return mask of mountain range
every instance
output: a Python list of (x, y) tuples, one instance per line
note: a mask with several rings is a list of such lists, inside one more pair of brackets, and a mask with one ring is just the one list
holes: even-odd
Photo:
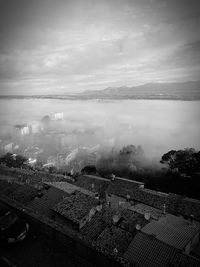
[(18, 95), (0, 96), (0, 98), (4, 98), (8, 99), (15, 98), (21, 99), (22, 98), (56, 99), (67, 100), (87, 100), (91, 99), (104, 100), (141, 99), (145, 99), (176, 100), (200, 100), (200, 81), (187, 81), (189, 82), (175, 83), (150, 83), (142, 85), (129, 87), (125, 86), (117, 87), (109, 87), (105, 89), (101, 90), (88, 90), (80, 93), (62, 94), (40, 95), (26, 95), (28, 96)]
[(200, 81), (189, 81), (191, 82), (173, 83), (150, 83), (138, 86), (132, 87), (123, 86), (121, 87), (109, 87), (103, 90), (91, 90), (85, 91), (79, 94), (78, 93), (79, 97), (84, 98), (88, 98), (88, 99), (92, 98), (103, 99), (170, 99), (179, 100), (177, 99), (184, 100), (200, 100)]

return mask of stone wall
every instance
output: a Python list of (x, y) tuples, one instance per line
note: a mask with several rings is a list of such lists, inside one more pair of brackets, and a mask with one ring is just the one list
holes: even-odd
[(0, 174), (1, 174), (13, 177), (19, 182), (26, 183), (35, 184), (42, 183), (46, 181), (50, 182), (63, 181), (71, 181), (71, 179), (72, 178), (57, 174), (52, 174), (42, 171), (36, 171), (24, 169), (14, 168), (9, 168), (3, 165), (0, 165)]

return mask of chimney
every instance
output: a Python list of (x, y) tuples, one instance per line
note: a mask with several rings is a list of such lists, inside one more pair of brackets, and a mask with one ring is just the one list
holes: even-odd
[(165, 216), (166, 212), (166, 204), (163, 204), (162, 208), (162, 212)]
[(190, 216), (190, 221), (192, 225), (194, 222), (194, 215), (192, 213)]
[(130, 195), (128, 194), (127, 193), (126, 198), (127, 202), (131, 201), (130, 200)]
[(118, 254), (118, 249), (116, 248), (114, 248), (113, 251), (115, 254)]

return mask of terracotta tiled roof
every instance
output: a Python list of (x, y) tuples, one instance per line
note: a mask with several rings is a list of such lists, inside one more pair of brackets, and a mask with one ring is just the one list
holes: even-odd
[(175, 266), (184, 267), (199, 267), (200, 265), (200, 259), (198, 259), (190, 255), (187, 255), (183, 253), (177, 253), (172, 259), (170, 263), (171, 263), (171, 266), (177, 267)]
[(167, 245), (162, 242), (151, 236), (149, 236), (139, 231), (130, 244), (127, 250), (124, 255), (124, 258), (130, 262), (139, 264), (139, 266), (144, 267), (150, 267), (167, 266), (170, 261), (174, 256), (177, 250)]
[(106, 227), (102, 233), (100, 234), (95, 243), (96, 246), (101, 249), (106, 251), (106, 252), (110, 254), (114, 254), (115, 253), (114, 249), (117, 249), (117, 253), (118, 255), (122, 255), (126, 250), (132, 239), (132, 235), (128, 232), (115, 226), (110, 226), (112, 227)]
[(16, 201), (26, 205), (32, 201), (37, 195), (38, 194), (38, 190), (30, 186), (25, 184), (9, 183), (5, 180), (0, 180), (0, 194), (5, 195), (5, 196), (13, 199)]
[(184, 248), (189, 242), (193, 237), (193, 236), (199, 232), (199, 227), (194, 225), (183, 219), (175, 216), (173, 215), (167, 214), (166, 216), (159, 219), (159, 221), (153, 221), (153, 220), (148, 224), (142, 228), (142, 232), (143, 232), (147, 234), (155, 236), (158, 239), (169, 245), (170, 245), (178, 249), (184, 249)]
[(95, 194), (92, 192), (85, 189), (72, 184), (67, 182), (63, 182), (63, 181), (61, 182), (46, 182), (46, 184), (53, 186), (68, 193), (69, 194), (73, 193), (75, 191), (79, 191), (83, 193), (94, 197)]
[(77, 186), (85, 189), (91, 191), (100, 193), (105, 192), (105, 191), (107, 187), (110, 182), (108, 179), (105, 179), (100, 177), (89, 175), (84, 175), (76, 178), (77, 179), (73, 184)]
[(68, 197), (67, 197), (62, 201), (56, 205), (53, 209), (55, 211), (64, 217), (75, 222), (76, 223), (80, 223), (81, 219), (88, 214), (90, 210), (98, 205), (98, 201), (95, 199), (89, 196), (77, 191), (75, 191), (75, 192)]
[(118, 225), (121, 228), (129, 232), (130, 232), (135, 235), (136, 231), (136, 225), (140, 225), (142, 227), (148, 223), (147, 219), (146, 221), (144, 217), (144, 216), (136, 212), (129, 210), (126, 209), (122, 211), (121, 215), (121, 219)]
[(97, 239), (97, 238), (105, 228), (106, 226), (106, 224), (104, 220), (103, 219), (103, 212), (105, 211), (101, 211), (94, 215), (89, 222), (88, 222), (81, 228), (80, 233), (84, 238), (86, 240), (89, 242), (92, 242)]
[(107, 193), (109, 194), (113, 194), (119, 196), (127, 198), (126, 197), (128, 193), (133, 200), (134, 196), (134, 192), (139, 187), (133, 183), (130, 182), (125, 180), (125, 181), (120, 179), (116, 179), (110, 183), (107, 189)]
[(64, 197), (70, 196), (67, 193), (54, 187), (50, 187), (44, 194), (41, 198), (36, 198), (30, 203), (29, 203), (28, 207), (37, 212), (47, 216), (50, 217), (55, 213), (51, 210), (51, 209), (62, 200), (63, 200), (63, 196)]
[(142, 203), (139, 203), (135, 205), (130, 207), (129, 209), (133, 211), (135, 211), (141, 214), (149, 213), (151, 217), (152, 218), (157, 220), (158, 219), (162, 216), (162, 211), (159, 209), (157, 209), (155, 208)]

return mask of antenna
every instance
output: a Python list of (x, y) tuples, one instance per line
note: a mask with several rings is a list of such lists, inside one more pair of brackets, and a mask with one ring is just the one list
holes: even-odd
[(116, 214), (117, 215), (113, 215), (113, 223), (116, 224), (117, 224), (120, 218), (120, 216)]
[(166, 213), (166, 204), (163, 204), (162, 208), (164, 209), (162, 209), (164, 216)]
[(115, 254), (118, 254), (118, 249), (116, 248), (114, 248), (113, 251)]
[(129, 203), (130, 199), (130, 195), (128, 193), (126, 196), (126, 199)]
[(150, 213), (146, 212), (144, 215), (144, 218), (149, 221), (151, 216)]
[(141, 225), (140, 224), (136, 224), (136, 230), (139, 230), (137, 231), (141, 230)]

